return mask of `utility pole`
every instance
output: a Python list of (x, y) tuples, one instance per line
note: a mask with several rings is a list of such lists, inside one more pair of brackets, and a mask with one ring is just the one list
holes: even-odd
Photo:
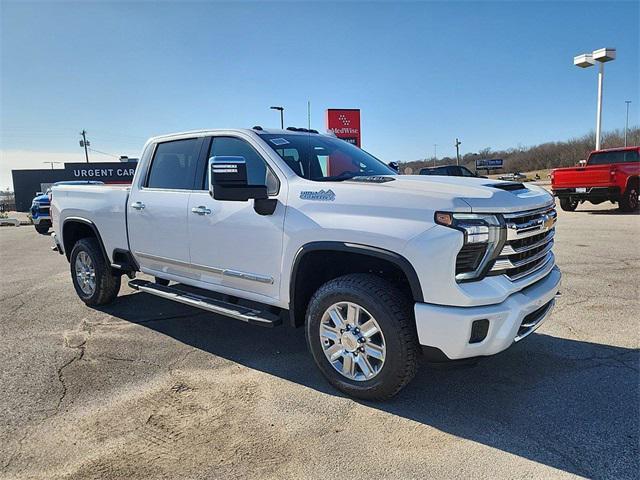
[(87, 132), (83, 129), (80, 133), (80, 134), (83, 138), (84, 139), (80, 141), (80, 147), (84, 147), (85, 153), (86, 162), (89, 163), (88, 152), (88, 147), (90, 144), (90, 142), (86, 140), (86, 134)]
[(310, 101), (308, 101), (308, 128), (310, 131), (311, 127), (311, 114), (310, 105)]
[(456, 152), (457, 164), (459, 167), (460, 162), (459, 145), (460, 147), (461, 143), (458, 138), (456, 138), (455, 146), (456, 148)]
[(628, 100), (626, 102), (625, 100), (626, 106), (626, 121), (625, 125), (624, 142), (624, 146), (627, 147), (628, 126), (629, 118), (629, 106), (631, 102), (632, 101)]
[(437, 153), (437, 144), (434, 144), (434, 157), (433, 166), (436, 167)]

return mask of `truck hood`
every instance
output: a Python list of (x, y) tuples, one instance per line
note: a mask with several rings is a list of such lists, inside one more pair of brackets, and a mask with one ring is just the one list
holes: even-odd
[(506, 213), (541, 208), (553, 202), (553, 196), (543, 188), (535, 185), (514, 182), (493, 180), (489, 179), (441, 176), (400, 175), (389, 177), (394, 180), (381, 182), (369, 181), (364, 178), (354, 181), (344, 182), (352, 184), (356, 183), (369, 185), (371, 189), (391, 189), (400, 192), (423, 193), (425, 197), (449, 197), (463, 202), (469, 206), (472, 212), (483, 213)]

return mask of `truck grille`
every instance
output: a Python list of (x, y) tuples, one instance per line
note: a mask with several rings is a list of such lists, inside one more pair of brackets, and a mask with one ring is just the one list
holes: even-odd
[(548, 263), (553, 261), (552, 249), (557, 215), (554, 204), (541, 209), (504, 215), (507, 231), (507, 238), (504, 246), (488, 275), (506, 275), (513, 281), (520, 279), (545, 267)]

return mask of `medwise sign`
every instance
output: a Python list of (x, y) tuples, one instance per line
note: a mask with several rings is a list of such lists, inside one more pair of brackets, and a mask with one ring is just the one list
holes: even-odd
[(361, 147), (360, 109), (327, 109), (326, 122), (327, 130), (333, 132), (337, 137), (355, 145)]

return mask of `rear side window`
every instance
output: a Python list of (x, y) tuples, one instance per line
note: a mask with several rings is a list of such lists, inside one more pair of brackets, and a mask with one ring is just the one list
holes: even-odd
[(191, 190), (193, 187), (195, 176), (197, 169), (199, 139), (190, 139), (159, 143), (156, 149), (148, 177), (146, 187), (150, 188), (177, 189)]
[(588, 162), (589, 165), (598, 165), (619, 163), (636, 162), (640, 161), (639, 160), (638, 150), (630, 150), (626, 151), (620, 151), (600, 152), (591, 155)]

